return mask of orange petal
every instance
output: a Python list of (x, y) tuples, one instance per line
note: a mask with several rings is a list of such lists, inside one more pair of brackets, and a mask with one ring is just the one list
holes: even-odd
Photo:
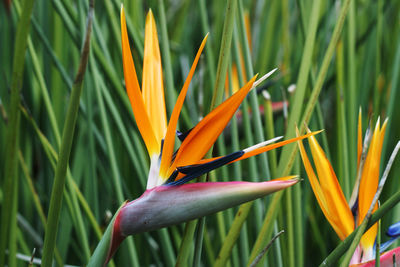
[(174, 108), (169, 122), (165, 139), (164, 143), (162, 156), (160, 168), (160, 176), (167, 178), (166, 172), (171, 162), (175, 140), (176, 129), (179, 116), (181, 109), (183, 105), (190, 82), (192, 78), (198, 62), (208, 37), (208, 33), (203, 40), (198, 51), (183, 87), (179, 95)]
[[(232, 94), (236, 93), (240, 88), (239, 84), (238, 71), (235, 63), (234, 65), (233, 63), (232, 68)], [(229, 79), (228, 74), (227, 74), (225, 86), (225, 94), (227, 98), (230, 94), (229, 93)]]
[(184, 166), (193, 164), (199, 161), (207, 152), (214, 143), (223, 130), (224, 129), (235, 112), (252, 87), (257, 76), (254, 76), (244, 87), (235, 94), (230, 97), (217, 107), (198, 123), (190, 132), (183, 142), (176, 156), (176, 158), (172, 165), (168, 170), (168, 174), (172, 173), (177, 166)]
[(161, 140), (165, 137), (167, 126), (166, 112), (164, 96), (163, 80), (161, 59), (156, 25), (151, 9), (146, 17), (144, 50), (143, 69), (142, 90), (142, 94), (147, 113), (151, 121), (156, 139), (159, 147), (161, 147)]
[[(308, 137), (313, 156), (314, 162), (316, 166), (319, 179), (317, 178), (303, 146), (302, 141), (298, 141), (299, 149), (311, 186), (323, 213), (341, 240), (345, 239), (354, 229), (354, 221), (350, 209), (347, 204), (332, 168), (323, 151), (320, 147), (314, 136)], [(331, 184), (331, 191), (326, 189), (327, 183)], [(321, 167), (324, 167), (324, 173), (321, 173)], [(297, 128), (296, 129), (297, 136), (299, 136), (299, 132)]]
[[(331, 216), (328, 205), (327, 205), (324, 194), (322, 190), (319, 182), (316, 176), (311, 164), (305, 151), (304, 146), (301, 140), (298, 143), (300, 154), (302, 158), (303, 162), (303, 164), (307, 173), (310, 183), (311, 186), (316, 198), (319, 205), (325, 216), (334, 228), (337, 233), (341, 233), (341, 231), (336, 231), (335, 224), (330, 220)], [(296, 126), (296, 132), (297, 136), (299, 136), (299, 132)]]
[[(372, 201), (376, 193), (378, 187), (379, 179), (379, 171), (382, 145), (386, 128), (386, 120), (381, 129), (380, 126), (380, 119), (378, 118), (372, 139), (370, 145), (367, 156), (362, 173), (360, 185), (359, 196), (359, 225), (366, 215), (370, 207)], [(377, 231), (377, 224), (375, 224), (362, 236), (361, 243), (362, 247), (366, 250), (372, 248), (374, 242), (376, 237)], [(373, 210), (374, 212), (377, 208), (377, 203)]]
[[(239, 82), (238, 71), (236, 65), (237, 64), (233, 64), (232, 69), (232, 94), (236, 93), (240, 89)], [(245, 77), (244, 75), (243, 77)]]
[(255, 149), (245, 153), (243, 156), (234, 161), (234, 162), (248, 158), (271, 150), (294, 142), (300, 140), (319, 133), (322, 131), (317, 131), (315, 132), (309, 133), (305, 135), (296, 137), (291, 139), (282, 141), (275, 144), (273, 144)]
[(313, 135), (308, 138), (319, 181), (328, 206), (331, 219), (335, 224), (335, 225), (340, 231), (339, 237), (343, 240), (346, 237), (354, 230), (354, 221), (353, 216), (346, 200), (337, 179), (334, 171), (324, 152)]
[(123, 62), (124, 74), (126, 86), (127, 93), (131, 103), (132, 108), (136, 121), (139, 130), (147, 148), (149, 155), (151, 156), (156, 153), (159, 153), (158, 145), (155, 137), (154, 132), (145, 108), (141, 93), (132, 57), (127, 33), (125, 17), (123, 6), (121, 6), (121, 34), (122, 44)]
[[(282, 141), (274, 144), (266, 145), (262, 146), (263, 142), (255, 146), (261, 146), (254, 149), (248, 148), (244, 150), (245, 154), (239, 158), (229, 163), (229, 164), (235, 162), (263, 153), (283, 146), (303, 139), (316, 134), (320, 133), (323, 130), (317, 131), (316, 131), (305, 135), (296, 137), (291, 139)], [(213, 157), (215, 158), (204, 159), (200, 160), (197, 164), (203, 164), (217, 159), (222, 157)], [(248, 152), (245, 151), (247, 150)]]
[(361, 156), (362, 152), (363, 141), (362, 138), (362, 128), (361, 111), (361, 107), (359, 111), (358, 124), (358, 135), (357, 152), (357, 166), (359, 166)]

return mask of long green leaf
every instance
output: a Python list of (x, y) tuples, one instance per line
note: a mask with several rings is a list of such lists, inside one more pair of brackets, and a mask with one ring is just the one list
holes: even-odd
[(34, 0), (25, 0), (23, 3), (22, 13), (19, 20), (16, 34), (11, 85), (11, 95), (9, 113), (9, 123), (6, 136), (7, 142), (6, 153), (3, 157), (6, 159), (4, 173), (4, 183), (3, 187), (4, 197), (4, 201), (2, 207), (1, 220), (2, 222), (0, 231), (2, 237), (0, 240), (0, 266), (5, 266), (5, 254), (7, 247), (9, 250), (9, 266), (16, 266), (16, 216), (18, 204), (18, 159), (17, 155), (19, 148), (19, 131), (20, 115), (19, 111), (20, 99), (20, 95), (23, 82), (23, 75), (25, 63), (25, 54), (30, 26), (30, 20), (34, 4)]
[(73, 86), (72, 90), (62, 137), (59, 157), (55, 174), (48, 215), (48, 220), (45, 232), (45, 238), (43, 250), (42, 266), (51, 266), (53, 258), (55, 244), (58, 228), (59, 219), (65, 182), (67, 167), (71, 150), (74, 132), (79, 105), (80, 97), (82, 90), (82, 85), (88, 59), (89, 55), (92, 20), (94, 15), (94, 4), (92, 1), (88, 15), (88, 21), (83, 50), (79, 67)]

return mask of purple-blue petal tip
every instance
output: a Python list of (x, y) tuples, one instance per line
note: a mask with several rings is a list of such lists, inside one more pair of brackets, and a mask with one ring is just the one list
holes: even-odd
[(400, 234), (400, 221), (390, 226), (387, 231), (387, 235), (391, 237), (398, 237)]

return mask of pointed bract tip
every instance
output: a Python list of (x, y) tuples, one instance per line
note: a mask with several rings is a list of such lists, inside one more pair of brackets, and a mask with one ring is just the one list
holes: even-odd
[(275, 142), (283, 138), (285, 136), (280, 136), (273, 138), (269, 140), (264, 141), (250, 147), (243, 149), (243, 152), (246, 153), (247, 153), (256, 149), (266, 146)]
[(269, 77), (279, 68), (276, 68), (272, 70), (271, 71), (264, 75), (253, 84), (253, 88), (256, 87)]
[(380, 116), (378, 116), (375, 127), (376, 128), (380, 126)]
[(154, 19), (155, 21), (153, 13), (151, 8), (150, 8), (147, 14), (146, 19), (146, 23), (150, 22), (151, 20), (153, 23)]
[(203, 46), (203, 43), (207, 42), (208, 36), (209, 38), (209, 33), (207, 33), (203, 39), (202, 42), (201, 46), (202, 44)]
[(121, 3), (120, 8), (120, 9), (121, 14), (124, 10), (123, 3)]
[(299, 177), (299, 175), (290, 175), (292, 176), (287, 176), (274, 179), (272, 180), (281, 181), (295, 181), (297, 182), (301, 180)]
[(382, 125), (382, 127), (388, 123), (388, 119), (390, 118), (386, 117)]

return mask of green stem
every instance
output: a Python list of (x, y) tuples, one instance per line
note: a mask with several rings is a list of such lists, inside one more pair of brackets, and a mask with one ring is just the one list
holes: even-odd
[[(103, 99), (104, 98), (101, 93), (102, 91), (98, 83), (101, 79), (93, 60), (90, 65), (95, 78), (94, 80), (95, 86), (99, 90), (96, 90), (97, 103), (99, 104), (101, 121), (104, 129), (105, 136), (107, 147), (107, 153), (109, 157), (114, 185), (114, 187), (118, 201), (120, 203), (124, 202), (124, 198), (123, 191), (121, 183), (121, 178), (113, 145), (112, 140), (111, 132), (107, 118), (106, 112)], [(138, 258), (134, 244), (132, 240), (128, 238), (126, 242), (130, 252), (129, 256), (132, 265), (139, 265)]]
[[(294, 224), (295, 246), (295, 262), (296, 260), (295, 266), (300, 267), (304, 266), (304, 249), (303, 245), (304, 239), (304, 215), (303, 217), (304, 209), (304, 205), (305, 201), (302, 198), (302, 187), (301, 189), (302, 184), (299, 183), (293, 186), (294, 198), (294, 218), (295, 226)], [(294, 173), (300, 173), (300, 159), (298, 155), (295, 160)]]
[[(295, 125), (298, 125), (301, 114), (301, 111), (304, 104), (303, 102), (310, 71), (311, 67), (313, 50), (315, 42), (316, 30), (317, 30), (320, 7), (322, 1), (318, 0), (313, 3), (309, 24), (308, 25), (306, 38), (302, 55), (302, 59), (298, 76), (296, 84), (296, 90), (294, 96), (294, 101), (291, 106), (290, 114), (288, 120), (288, 130), (284, 138), (290, 138), (294, 137), (295, 133)], [(283, 175), (283, 169), (286, 168), (287, 160), (291, 151), (293, 151), (296, 146), (295, 144), (284, 146), (282, 152), (281, 159), (278, 166), (278, 175)]]
[(25, 0), (23, 3), (23, 11), (20, 17), (17, 28), (15, 42), (11, 83), (11, 95), (9, 113), (9, 123), (6, 135), (7, 144), (6, 149), (4, 171), (4, 182), (3, 186), (4, 200), (2, 204), (1, 223), (0, 233), (2, 237), (0, 240), (0, 266), (5, 266), (5, 250), (9, 247), (9, 266), (15, 266), (16, 252), (14, 248), (16, 248), (16, 216), (18, 204), (17, 192), (18, 188), (18, 165), (19, 135), (20, 111), (19, 113), (20, 95), (23, 82), (23, 77), (25, 58), (25, 54), (30, 26), (30, 21), (34, 3), (34, 0)]
[(73, 86), (67, 112), (66, 120), (64, 126), (59, 156), (55, 173), (54, 182), (50, 201), (50, 205), (45, 233), (45, 237), (43, 251), (42, 266), (49, 267), (52, 265), (54, 250), (58, 227), (60, 213), (65, 182), (68, 163), (72, 145), (73, 137), (82, 89), (83, 80), (89, 55), (91, 30), (94, 8), (94, 3), (91, 2), (88, 18), (87, 29), (79, 67)]
[(375, 267), (380, 267), (380, 256), (381, 236), (381, 220), (379, 220), (378, 223), (378, 227), (376, 240), (375, 249)]
[(287, 242), (287, 256), (286, 263), (287, 261), (287, 266), (291, 266), (294, 267), (295, 265), (295, 259), (294, 238), (294, 220), (293, 215), (292, 194), (292, 188), (288, 188), (285, 192), (286, 196), (286, 212)]
[(216, 79), (214, 87), (214, 92), (209, 110), (210, 111), (220, 103), (222, 102), (225, 80), (226, 82), (226, 75), (230, 57), (230, 50), (232, 41), (232, 37), (234, 25), (234, 21), (236, 9), (237, 1), (235, 0), (228, 0), (225, 15), (225, 19), (222, 37), (220, 50), (218, 63)]
[[(240, 265), (244, 266), (249, 256), (248, 231), (246, 226), (246, 222), (244, 222), (241, 230), (239, 238), (240, 238), (239, 244), (240, 254)], [(236, 116), (233, 116), (231, 123), (231, 132), (232, 148), (232, 152), (240, 150), (239, 140), (238, 121)], [(236, 162), (233, 166), (233, 170), (234, 176), (236, 176), (239, 181), (242, 176), (242, 166), (241, 162)], [(230, 94), (233, 95), (232, 87), (233, 83), (232, 78), (232, 67), (230, 67), (229, 76)], [(235, 32), (234, 34), (234, 44), (235, 42)], [(237, 43), (233, 46), (237, 47)], [(231, 223), (234, 221), (232, 219)]]
[[(347, 44), (346, 42), (347, 59), (346, 63), (348, 67), (347, 72), (349, 76), (346, 76), (347, 80), (347, 88), (344, 88), (344, 92), (346, 92), (346, 99), (348, 99), (347, 106), (347, 110), (346, 117), (348, 118), (347, 123), (347, 133), (349, 157), (348, 158), (350, 167), (348, 171), (350, 175), (351, 181), (353, 182), (356, 176), (357, 165), (357, 142), (356, 138), (357, 120), (358, 99), (357, 94), (358, 90), (356, 81), (357, 77), (356, 60), (356, 40), (357, 36), (356, 31), (356, 26), (355, 1), (351, 1), (349, 8), (347, 31)], [(349, 191), (347, 196), (352, 193), (349, 187)]]
[[(236, 10), (236, 0), (228, 0), (227, 4), (226, 11), (224, 26), (221, 43), (217, 72), (213, 95), (210, 108), (209, 109), (210, 111), (220, 103), (222, 102), (223, 93), (225, 80), (230, 57), (230, 49), (231, 45), (235, 14)], [(186, 266), (194, 233), (198, 221), (191, 221), (186, 224), (185, 232), (182, 241), (176, 264), (176, 266)], [(206, 157), (210, 157), (212, 153), (208, 152)]]
[(36, 77), (40, 86), (41, 91), (46, 108), (48, 112), (50, 123), (56, 140), (57, 146), (57, 147), (60, 145), (61, 139), (58, 128), (58, 126), (54, 111), (53, 110), (49, 94), (48, 95), (48, 90), (46, 86), (42, 72), (40, 68), (39, 61), (36, 53), (34, 49), (33, 44), (30, 37), (28, 37), (28, 46), (32, 61), (34, 72), (35, 70)]
[[(225, 266), (226, 262), (230, 255), (234, 245), (236, 243), (237, 239), (254, 202), (250, 202), (240, 206), (238, 211), (236, 214), (228, 233), (216, 259), (215, 266)], [(247, 111), (249, 110), (248, 104), (246, 99), (243, 100), (242, 107), (243, 120), (246, 142), (249, 147), (254, 144), (253, 134), (252, 134), (249, 115)], [(242, 70), (240, 62), (240, 53), (238, 45), (238, 39), (236, 30), (233, 35), (234, 39), (233, 45), (235, 61), (238, 71), (239, 84), (244, 84), (244, 78), (242, 74)], [(248, 159), (250, 172), (250, 177), (254, 180), (257, 174), (257, 170), (255, 158), (252, 157)], [(258, 218), (261, 217), (261, 210), (260, 203), (256, 203), (255, 216), (256, 217), (255, 222), (256, 228), (259, 229)]]
[(239, 207), (239, 211), (237, 212), (233, 223), (225, 239), (222, 247), (215, 261), (214, 266), (215, 267), (219, 267), (226, 266), (227, 259), (228, 259), (231, 253), (232, 249), (235, 244), (238, 237), (239, 237), (240, 231), (246, 219), (251, 207), (253, 203), (254, 202), (249, 202), (244, 204)]
[(343, 45), (342, 41), (339, 41), (336, 50), (337, 57), (336, 64), (337, 81), (338, 85), (336, 88), (337, 129), (338, 143), (338, 149), (337, 156), (338, 160), (339, 172), (338, 178), (346, 198), (349, 199), (350, 195), (350, 188), (349, 165), (349, 152), (348, 143), (346, 113), (346, 109), (344, 99), (344, 56)]
[(194, 220), (187, 223), (186, 224), (185, 229), (177, 258), (176, 262), (175, 267), (186, 266), (187, 266), (187, 260), (188, 260), (191, 249), (191, 245), (197, 223), (197, 220)]
[[(239, 28), (239, 32), (240, 42), (242, 46), (243, 50), (243, 55), (245, 63), (246, 75), (249, 80), (254, 74), (249, 44), (247, 40), (247, 35), (245, 26), (243, 10), (244, 10), (242, 0), (238, 0), (239, 22), (238, 24)], [(252, 90), (249, 94), (251, 110), (252, 110), (252, 116), (253, 128), (255, 132), (255, 139), (256, 143), (259, 143), (265, 141), (264, 137), (263, 130), (260, 113), (256, 90)], [(259, 160), (259, 166), (258, 164), (259, 171), (264, 178), (268, 180), (271, 178), (270, 174), (268, 161), (266, 153), (263, 153), (258, 156)], [(276, 241), (279, 243), (279, 240)]]
[(167, 23), (166, 19), (165, 12), (164, 0), (159, 0), (159, 14), (161, 30), (161, 51), (162, 57), (164, 64), (165, 75), (166, 89), (166, 103), (168, 114), (172, 114), (172, 111), (175, 105), (176, 99), (176, 92), (174, 86), (171, 58), (170, 51), (169, 41), (167, 27)]
[[(211, 85), (215, 84), (216, 77), (215, 64), (215, 59), (214, 52), (212, 48), (212, 36), (210, 36), (206, 45), (205, 52), (206, 50), (205, 56), (206, 54), (207, 64), (207, 68), (210, 80)], [(205, 0), (198, 0), (199, 4), (199, 9), (202, 28), (203, 35), (205, 35), (210, 32), (210, 28), (208, 22), (208, 18), (206, 8)], [(210, 90), (204, 90), (204, 100), (203, 107), (209, 107), (211, 99)]]
[[(315, 85), (312, 91), (310, 99), (306, 107), (301, 123), (300, 122), (301, 128), (300, 133), (304, 132), (304, 123), (308, 123), (320, 92), (331, 60), (337, 43), (341, 33), (346, 15), (349, 8), (350, 0), (346, 0), (341, 10), (329, 44), (321, 65), (320, 71), (318, 74)], [(282, 197), (283, 191), (278, 191), (273, 197), (271, 206), (269, 209), (264, 221), (263, 229), (258, 236), (250, 257), (250, 264), (259, 253), (270, 237), (272, 233), (272, 226), (271, 221), (275, 220), (277, 214), (277, 210), (276, 206), (279, 202), (280, 198)], [(288, 175), (292, 167), (295, 158), (296, 146), (288, 145), (284, 147), (278, 169), (278, 175), (283, 176)], [(301, 107), (303, 99), (297, 108), (293, 107), (289, 121), (291, 120), (295, 122), (299, 119)], [(288, 135), (291, 136), (290, 133), (294, 131), (294, 122), (292, 125), (289, 123)], [(298, 88), (296, 88), (296, 96), (294, 106), (299, 100), (297, 99), (298, 95)], [(312, 20), (308, 27), (317, 22)], [(317, 13), (311, 16), (312, 19), (319, 14)], [(313, 11), (318, 12), (314, 10), (316, 3), (313, 3)], [(310, 28), (307, 33), (307, 36), (311, 33)], [(300, 80), (307, 78), (304, 75)], [(297, 110), (299, 114), (293, 114)], [(307, 44), (308, 37), (306, 38), (306, 44)], [(307, 46), (305, 46), (306, 52), (307, 50)], [(299, 83), (297, 84), (303, 84), (303, 82)], [(305, 89), (305, 84), (303, 85)]]
[[(392, 118), (388, 120), (386, 132), (388, 133), (388, 138), (385, 138), (383, 143), (382, 150), (383, 159), (387, 159), (390, 154), (387, 151), (388, 147), (389, 149), (388, 142), (393, 139), (393, 134), (391, 130), (393, 126), (394, 116), (394, 112), (399, 94), (400, 88), (399, 84), (400, 78), (400, 30), (397, 35), (398, 36), (395, 57), (393, 61), (392, 75), (391, 84), (391, 88), (390, 92), (389, 103), (387, 111), (387, 117)], [(385, 160), (382, 160), (382, 164), (384, 164)]]
[(376, 121), (377, 117), (380, 116), (380, 103), (382, 98), (381, 96), (383, 93), (383, 87), (381, 79), (382, 79), (381, 74), (382, 69), (381, 66), (381, 52), (383, 49), (381, 46), (382, 33), (383, 21), (383, 0), (377, 0), (377, 17), (376, 34), (375, 38), (376, 42), (375, 49), (375, 78), (373, 98), (373, 120)]
[[(102, 237), (102, 233), (93, 213), (92, 212), (86, 200), (80, 191), (71, 174), (67, 168), (67, 183), (71, 189), (77, 195), (78, 199), (88, 218), (93, 228), (94, 232), (99, 241)], [(32, 125), (40, 140), (43, 147), (54, 170), (56, 169), (56, 163), (58, 160), (58, 155), (55, 150), (50, 143), (39, 129), (37, 125), (33, 119), (29, 116), (24, 108), (21, 108), (22, 113), (25, 117)], [(34, 200), (38, 209), (38, 213), (43, 215), (43, 219), (46, 219), (42, 209), (41, 208), (39, 199)], [(62, 265), (61, 258), (58, 251), (56, 246), (55, 251), (55, 256), (58, 264)], [(81, 215), (76, 212), (72, 210), (71, 216), (74, 218)], [(27, 174), (27, 171), (25, 167), (22, 167), (23, 171)], [(29, 186), (32, 188), (34, 192), (33, 184)], [(115, 266), (111, 261), (110, 266)], [(69, 194), (65, 194), (65, 196), (69, 198)], [(44, 220), (44, 227), (46, 222)], [(35, 191), (33, 194), (36, 195)]]

